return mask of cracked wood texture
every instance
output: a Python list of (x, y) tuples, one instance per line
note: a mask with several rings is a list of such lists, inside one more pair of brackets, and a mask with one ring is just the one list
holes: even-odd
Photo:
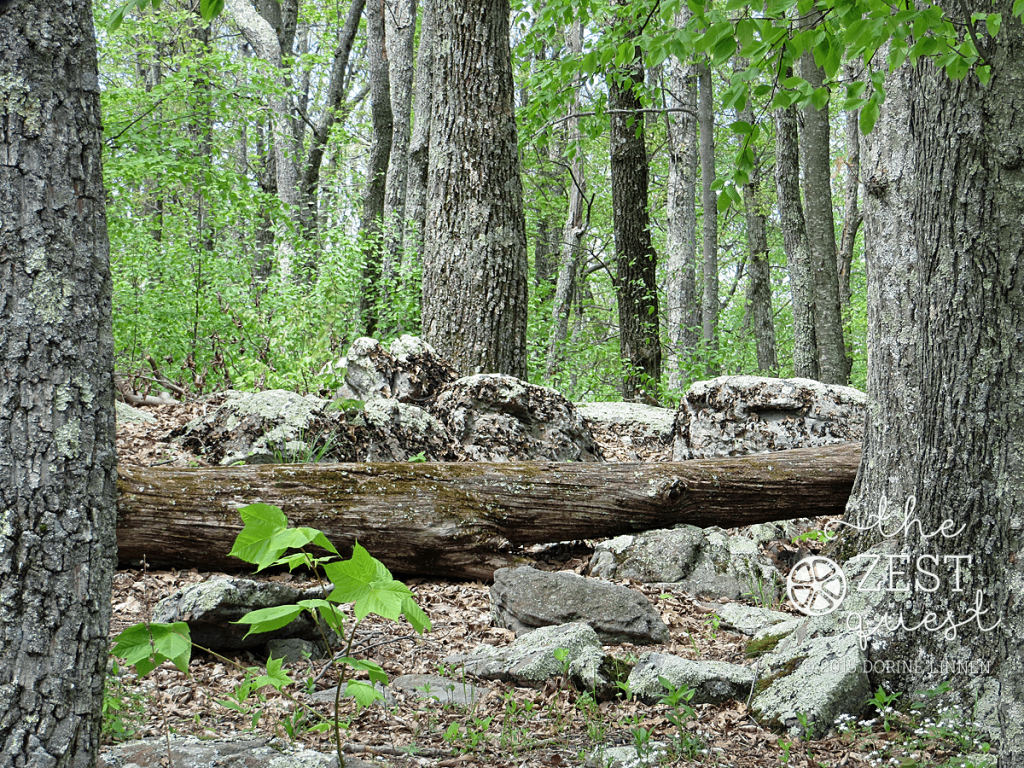
[(100, 735), (102, 697), (106, 670), (112, 574), (116, 563), (115, 518), (116, 485), (110, 271), (103, 203), (99, 89), (91, 3), (68, 0), (33, 3), (14, 1), (0, 12), (0, 764), (6, 768), (86, 768), (95, 764)]
[(802, 449), (735, 458), (656, 464), (515, 463), (260, 465), (208, 469), (124, 468), (120, 471), (118, 541), (121, 560), (179, 567), (239, 568), (243, 562), (226, 556), (242, 524), (236, 509), (257, 501), (280, 506), (292, 524), (320, 528), (344, 552), (356, 539), (395, 573), (489, 579), (495, 569), (518, 563), (509, 546), (614, 536), (686, 523), (701, 526), (738, 526), (774, 520), (842, 513), (856, 474), (860, 455), (859, 443), (833, 447)]

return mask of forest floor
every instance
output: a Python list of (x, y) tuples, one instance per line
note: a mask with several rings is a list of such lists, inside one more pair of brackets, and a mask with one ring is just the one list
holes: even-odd
[[(342, 699), (343, 737), (360, 756), (380, 754), (393, 766), (486, 766), (523, 768), (583, 765), (583, 756), (600, 746), (635, 745), (648, 739), (670, 743), (681, 734), (669, 719), (670, 707), (621, 700), (595, 705), (590, 698), (555, 679), (541, 689), (518, 688), (506, 683), (474, 681), (490, 691), (468, 711), (398, 694), (393, 706), (378, 703), (358, 713), (349, 701)], [(141, 681), (128, 673), (107, 682), (107, 741), (177, 734), (232, 739), (251, 733), (324, 751), (331, 750), (331, 735), (293, 727), (296, 705), (270, 687), (239, 703), (233, 695), (246, 674), (224, 661), (196, 651), (186, 676), (167, 662)], [(715, 706), (699, 704), (684, 736), (708, 751), (693, 755), (693, 764), (752, 766), (816, 766), (945, 765), (955, 752), (943, 738), (923, 740), (914, 734), (915, 723), (906, 716), (893, 716), (884, 730), (880, 721), (843, 735), (833, 727), (825, 738), (806, 742), (763, 729), (740, 701)], [(358, 627), (352, 654), (377, 661), (391, 677), (406, 674), (451, 674), (442, 661), (451, 654), (471, 652), (478, 644), (508, 645), (514, 633), (491, 625), (487, 584), (415, 578), (406, 580), (432, 622), (432, 630), (420, 637), (410, 627), (369, 617)], [(651, 600), (671, 629), (671, 643), (659, 646), (610, 645), (605, 651), (630, 662), (648, 650), (704, 661), (745, 662), (746, 638), (720, 630), (712, 611), (687, 594), (630, 582)], [(157, 424), (129, 424), (118, 428), (118, 451), (122, 465), (198, 466), (203, 462), (166, 440), (169, 431), (197, 416), (202, 406), (189, 404), (145, 408), (158, 419)], [(160, 598), (217, 574), (193, 569), (188, 571), (119, 570), (114, 579), (112, 637), (129, 625), (146, 620)], [(531, 550), (538, 568), (584, 572), (595, 542), (576, 542)], [(297, 699), (311, 701), (308, 691), (330, 688), (337, 677), (326, 661), (307, 661), (285, 667), (297, 684)], [(595, 434), (610, 461), (636, 456), (612, 434)], [(231, 657), (241, 668), (260, 668), (266, 660), (249, 652)], [(281, 572), (265, 578), (301, 585), (300, 578)], [(668, 460), (670, 451), (649, 451), (641, 460)], [(329, 704), (312, 704), (326, 716)], [(821, 528), (825, 520), (815, 520), (807, 528)], [(691, 764), (683, 758), (670, 764)]]

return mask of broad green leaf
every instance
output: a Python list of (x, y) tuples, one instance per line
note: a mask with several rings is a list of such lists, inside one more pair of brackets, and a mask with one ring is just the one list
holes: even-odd
[(367, 707), (379, 700), (383, 700), (382, 694), (375, 688), (371, 685), (360, 681), (350, 681), (345, 685), (344, 695), (354, 699), (359, 707)]
[(288, 520), (280, 509), (272, 505), (257, 503), (242, 508), (239, 512), (244, 524), (243, 530), (239, 533), (229, 554), (250, 563), (258, 565), (260, 570), (270, 565), (282, 554), (284, 550), (275, 551), (271, 549), (271, 542), (275, 534), (287, 528)]
[(863, 134), (867, 135), (872, 131), (879, 115), (879, 105), (877, 99), (873, 98), (861, 109), (859, 120), (860, 128)]
[(374, 583), (392, 580), (391, 574), (382, 563), (369, 555), (365, 549), (356, 542), (353, 548), (353, 554), (350, 560), (326, 564), (323, 569), (335, 588), (329, 596), (330, 601), (338, 603), (353, 603), (365, 598), (370, 592)]
[(734, 134), (745, 136), (750, 134), (753, 130), (753, 126), (747, 121), (738, 120), (730, 123), (730, 128)]
[(1001, 14), (993, 13), (988, 15), (985, 21), (987, 31), (989, 36), (993, 37), (997, 36), (1001, 25)]
[(204, 21), (209, 22), (221, 14), (224, 6), (224, 0), (201, 0), (200, 9)]
[(824, 110), (828, 104), (830, 96), (830, 92), (826, 87), (821, 87), (814, 90), (811, 96), (811, 103), (816, 110)]
[(1014, 0), (1012, 11), (1013, 16), (1020, 17), (1024, 12), (1024, 0)]
[(354, 669), (367, 672), (371, 682), (386, 685), (389, 679), (381, 666), (373, 662), (368, 660), (349, 657), (342, 657), (337, 660), (340, 663), (349, 665)]
[(991, 77), (991, 68), (988, 64), (977, 67), (976, 72), (980, 82), (984, 85), (987, 85)]
[(256, 678), (255, 683), (257, 687), (262, 687), (268, 685), (272, 685), (276, 690), (281, 690), (286, 686), (294, 682), (282, 669), (283, 659), (276, 659), (272, 657), (268, 659), (266, 666), (266, 674)]
[(126, 629), (115, 638), (116, 643), (112, 653), (136, 668), (137, 673), (142, 677), (167, 660), (171, 660), (180, 671), (187, 673), (192, 647), (189, 626), (182, 621), (171, 624), (146, 623), (134, 625)]
[(274, 606), (249, 612), (240, 619), (232, 623), (252, 625), (246, 635), (270, 632), (283, 627), (292, 622), (303, 610), (301, 606), (293, 604), (289, 605)]
[(124, 16), (132, 3), (130, 3), (117, 8), (110, 16), (107, 23), (107, 29), (109, 33), (114, 33), (119, 29), (123, 22)]

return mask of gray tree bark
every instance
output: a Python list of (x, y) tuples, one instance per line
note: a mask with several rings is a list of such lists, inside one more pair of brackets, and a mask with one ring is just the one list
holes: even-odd
[(427, 226), (423, 271), (422, 329), (424, 338), (463, 375), (494, 371), (526, 379), (527, 255), (509, 37), (509, 0), (440, 0), (434, 6), (437, 41), (433, 65), (434, 86), (429, 153)]
[(609, 77), (609, 88), (611, 176), (616, 267), (615, 287), (619, 319), (620, 353), (623, 366), (622, 397), (627, 401), (642, 397), (644, 393), (656, 397), (660, 382), (661, 362), (656, 264), (656, 256), (651, 237), (648, 208), (649, 166), (645, 138), (642, 105), (633, 88), (644, 80), (640, 48), (635, 47), (633, 63)]
[[(838, 257), (840, 303), (844, 319), (848, 316), (851, 293), (850, 283), (856, 237), (863, 221), (863, 215), (859, 207), (860, 167), (860, 143), (859, 110), (851, 110), (846, 113), (845, 122), (845, 137), (847, 152), (845, 171), (844, 206), (844, 220)], [(857, 75), (857, 68), (848, 65), (847, 70), (848, 79), (853, 80)]]
[(87, 768), (95, 764), (100, 737), (116, 544), (115, 540), (116, 456), (114, 447), (113, 350), (109, 257), (101, 163), (100, 95), (91, 3), (67, 0), (42, 3), (19, 2), (0, 10), (0, 189), (0, 685), (0, 765), (12, 767)]
[(776, 110), (776, 158), (775, 175), (780, 221), (789, 273), (794, 335), (793, 358), (795, 376), (813, 379), (818, 379), (817, 352), (813, 311), (814, 296), (811, 263), (799, 186), (799, 157), (797, 119), (795, 107)]
[[(698, 345), (698, 328), (701, 324), (700, 305), (696, 292), (696, 244), (697, 240), (696, 189), (698, 151), (697, 116), (697, 74), (694, 66), (673, 58), (670, 65), (666, 107), (685, 111), (666, 113), (669, 167), (667, 190), (666, 228), (667, 273), (666, 292), (666, 310), (669, 342), (668, 357), (668, 387), (674, 391), (681, 391), (694, 372), (691, 360)], [(690, 16), (685, 4), (675, 20), (677, 28), (684, 27)]]
[(413, 256), (412, 261), (419, 261), (422, 256), (425, 231), (430, 133), (432, 106), (434, 27), (433, 0), (422, 0), (420, 34), (415, 73), (414, 118), (409, 150), (409, 159), (406, 204), (406, 230), (402, 239), (407, 253)]
[[(765, 204), (762, 198), (761, 185), (762, 163), (760, 157), (755, 155), (755, 165), (748, 184), (744, 185), (743, 192), (748, 250), (746, 299), (748, 315), (754, 334), (759, 372), (771, 373), (778, 370), (773, 312)], [(754, 125), (754, 112), (748, 102), (747, 108), (739, 113), (739, 119)]]
[[(839, 279), (832, 200), (829, 111), (828, 105), (819, 110), (809, 105), (803, 109), (803, 125), (800, 134), (800, 156), (804, 197), (805, 226), (811, 259), (814, 290), (813, 310), (819, 381), (834, 384), (848, 384), (850, 372), (843, 335), (843, 324), (839, 290)], [(815, 64), (813, 53), (807, 52), (800, 58), (800, 75), (815, 88), (823, 87), (824, 71)]]
[[(568, 338), (569, 319), (578, 289), (578, 283), (583, 266), (582, 245), (588, 222), (584, 217), (584, 208), (586, 200), (586, 182), (581, 144), (582, 136), (578, 117), (570, 117), (567, 121), (567, 144), (577, 148), (570, 163), (570, 182), (568, 210), (558, 255), (556, 284), (552, 305), (553, 329), (546, 360), (546, 378), (550, 384), (559, 371), (565, 359), (565, 345)], [(577, 57), (582, 51), (582, 24), (577, 21), (571, 24), (566, 32), (566, 42), (571, 53)], [(574, 91), (568, 107), (571, 115), (580, 112), (580, 90), (583, 81), (579, 77), (573, 85)]]
[(364, 334), (372, 338), (377, 330), (381, 306), (387, 306), (387, 287), (382, 280), (382, 262), (384, 255), (383, 228), (387, 176), (393, 137), (393, 119), (388, 59), (385, 37), (385, 0), (368, 0), (366, 7), (367, 27), (367, 56), (370, 66), (370, 86), (372, 133), (370, 152), (367, 163), (367, 176), (360, 227), (364, 260), (360, 301), (360, 315)]
[(706, 368), (706, 375), (710, 377), (718, 376), (720, 369), (716, 361), (719, 299), (717, 195), (712, 186), (716, 178), (714, 132), (714, 102), (711, 69), (705, 64), (698, 64), (699, 97), (699, 123), (700, 131), (699, 148), (702, 183), (703, 257), (702, 335), (709, 358)]
[[(997, 715), (1001, 727), (999, 766), (1024, 765), (1024, 660), (1019, 653), (1024, 621), (1020, 592), (1024, 577), (1024, 440), (1024, 347), (1019, 340), (1024, 321), (1024, 176), (1024, 27), (1015, 19), (986, 45), (993, 78), (983, 87), (972, 72), (959, 83), (922, 61), (915, 70), (902, 71), (886, 90), (885, 113), (867, 145), (865, 218), (871, 312), (869, 392), (874, 403), (864, 459), (846, 520), (863, 525), (885, 496), (901, 521), (906, 500), (915, 498), (914, 517), (928, 533), (950, 519), (957, 535), (922, 538), (915, 527), (888, 539), (913, 567), (917, 557), (968, 557), (955, 584), (949, 567), (935, 568), (943, 578), (935, 592), (917, 588), (887, 594), (883, 609), (913, 627), (930, 612), (962, 623), (952, 639), (944, 632), (898, 630), (888, 642), (871, 644), (872, 661), (891, 662), (884, 675), (895, 691), (914, 692), (946, 681), (969, 714), (978, 695), (979, 712)], [(990, 9), (1009, 18), (1011, 3), (998, 1)], [(959, 20), (959, 4), (946, 2), (942, 10)], [(973, 621), (978, 598), (987, 613)], [(891, 231), (892, 241), (877, 237)]]
[(391, 106), (393, 121), (391, 153), (387, 173), (384, 212), (386, 252), (384, 270), (386, 275), (392, 274), (401, 261), (406, 210), (411, 132), (414, 67), (414, 43), (417, 15), (417, 0), (390, 0), (385, 7), (385, 35), (390, 72)]

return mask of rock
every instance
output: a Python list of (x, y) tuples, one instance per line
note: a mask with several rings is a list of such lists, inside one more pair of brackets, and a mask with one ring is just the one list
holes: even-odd
[(763, 604), (780, 600), (782, 578), (776, 569), (763, 558), (756, 544), (748, 537), (727, 535), (721, 528), (700, 529), (693, 526), (684, 525), (676, 528), (650, 531), (637, 535), (618, 536), (597, 545), (590, 564), (590, 574), (607, 579), (631, 579), (645, 583), (669, 583), (689, 593), (707, 598), (737, 599), (746, 595), (754, 595), (754, 600)]
[(645, 768), (664, 765), (669, 755), (666, 744), (661, 741), (650, 741), (646, 746), (645, 754), (641, 755), (637, 747), (631, 746), (599, 747), (588, 755), (584, 764), (588, 768)]
[(598, 702), (614, 699), (621, 694), (620, 683), (625, 683), (632, 667), (624, 661), (613, 657), (594, 648), (586, 647), (569, 665), (569, 679), (578, 690), (590, 692)]
[[(303, 749), (287, 752), (287, 745), (272, 744), (264, 738), (229, 740), (203, 740), (193, 737), (184, 738), (175, 736), (170, 738), (170, 755), (174, 768), (210, 768), (214, 766), (230, 766), (234, 768), (335, 768), (338, 764), (336, 755)], [(168, 760), (168, 744), (162, 737), (125, 743), (120, 745), (103, 747), (96, 768), (165, 768)], [(385, 763), (369, 762), (345, 755), (346, 768), (386, 768)]]
[(778, 379), (748, 376), (724, 376), (692, 384), (681, 403), (677, 415), (673, 457), (678, 461), (699, 458), (726, 457), (862, 440), (867, 396), (854, 388), (825, 384), (807, 379)]
[(643, 595), (627, 587), (566, 572), (547, 572), (524, 567), (497, 569), (490, 592), (492, 614), (496, 626), (509, 628), (519, 635), (543, 627), (581, 621), (588, 623), (605, 644), (629, 642), (644, 645), (668, 643), (669, 630), (656, 610)]
[(397, 677), (391, 681), (390, 687), (411, 697), (423, 700), (435, 700), (442, 705), (451, 705), (467, 708), (474, 706), (490, 693), (490, 688), (478, 686), (464, 680), (458, 681), (436, 675), (422, 674), (411, 674)]
[(753, 636), (766, 628), (771, 628), (795, 619), (793, 615), (777, 611), (734, 603), (708, 604), (704, 606), (713, 611), (720, 619), (720, 628), (729, 631), (734, 631), (749, 636)]
[(119, 400), (115, 400), (116, 420), (118, 425), (124, 424), (141, 423), (153, 424), (157, 423), (157, 419), (151, 414), (129, 405)]
[(283, 638), (266, 641), (266, 650), (269, 657), (282, 660), (287, 664), (291, 664), (301, 662), (307, 659), (318, 660), (324, 657), (320, 644), (310, 641), (297, 638)]
[(386, 350), (378, 341), (367, 337), (357, 338), (340, 365), (346, 369), (345, 386), (338, 394), (341, 398), (352, 398), (369, 402), (378, 398), (393, 398), (403, 403), (423, 406), (431, 402), (445, 385), (457, 378), (457, 373), (451, 365), (439, 358), (432, 346), (416, 337), (404, 335), (391, 344), (390, 350)]
[(510, 376), (495, 374), (480, 374), (463, 378), (449, 384), (440, 394), (430, 409), (445, 425), (473, 461), (513, 461), (536, 460), (563, 461), (600, 461), (603, 457), (589, 429), (570, 401), (553, 389), (532, 385)]
[(319, 595), (313, 590), (304, 591), (288, 585), (227, 577), (219, 577), (181, 590), (160, 601), (153, 611), (153, 621), (159, 623), (188, 622), (193, 643), (216, 650), (259, 648), (271, 641), (287, 638), (299, 638), (316, 643), (320, 641), (319, 633), (309, 615), (305, 613), (288, 625), (272, 632), (245, 636), (250, 625), (231, 624), (253, 610), (295, 603)]
[(424, 460), (433, 462), (448, 461), (457, 461), (462, 457), (462, 453), (451, 434), (436, 418), (422, 408), (392, 399), (376, 399), (365, 403), (366, 434), (360, 437), (359, 453), (362, 461), (406, 461), (421, 454)]
[(602, 430), (619, 438), (630, 453), (630, 460), (646, 459), (653, 454), (671, 451), (674, 437), (676, 415), (674, 410), (634, 402), (598, 402), (594, 403), (576, 403), (575, 407), (592, 428)]
[[(382, 698), (373, 702), (374, 706), (384, 706), (389, 707), (395, 705), (395, 698), (390, 688), (376, 681), (373, 686)], [(325, 689), (316, 691), (308, 696), (313, 702), (320, 703), (325, 703), (333, 706), (336, 699), (337, 685)], [(344, 701), (346, 697), (346, 691), (349, 684), (347, 681), (342, 691), (342, 700)]]
[[(762, 670), (750, 708), (762, 725), (783, 730), (795, 736), (816, 738), (826, 733), (841, 713), (858, 718), (865, 710), (872, 692), (866, 669), (867, 657), (853, 632), (848, 632), (828, 637), (809, 638), (797, 644), (780, 645), (776, 650), (762, 657)], [(799, 716), (806, 717), (809, 732), (805, 734)]]
[[(601, 642), (596, 632), (586, 623), (579, 622), (565, 625), (544, 627), (517, 638), (510, 646), (503, 648), (482, 644), (468, 654), (459, 654), (447, 657), (443, 662), (463, 669), (465, 673), (487, 680), (507, 681), (517, 685), (539, 687), (547, 680), (563, 674), (566, 663), (570, 664), (583, 654), (592, 651), (601, 652)], [(554, 652), (564, 648), (566, 655), (564, 661), (557, 658)]]
[(634, 697), (648, 704), (658, 703), (668, 691), (659, 679), (663, 677), (676, 687), (685, 686), (695, 691), (690, 704), (716, 704), (733, 699), (746, 701), (755, 679), (754, 669), (724, 662), (706, 661), (696, 661), (667, 654), (649, 653), (643, 655), (628, 677), (629, 690)]

